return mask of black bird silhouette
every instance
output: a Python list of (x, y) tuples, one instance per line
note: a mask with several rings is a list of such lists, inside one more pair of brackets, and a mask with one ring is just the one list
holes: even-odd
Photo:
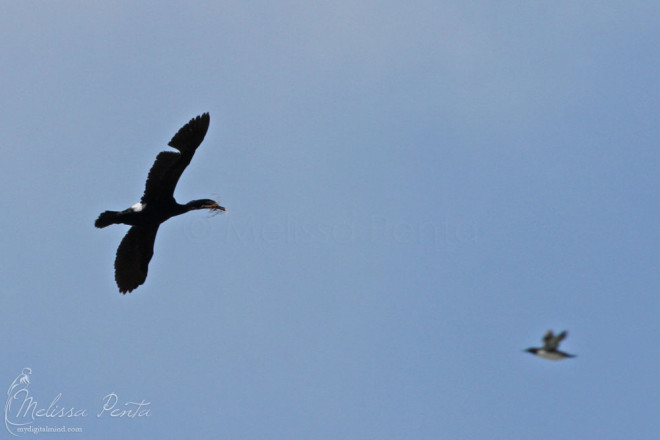
[(544, 346), (541, 348), (529, 348), (524, 351), (526, 351), (548, 360), (561, 360), (567, 358), (572, 358), (576, 356), (558, 350), (559, 343), (568, 335), (566, 330), (555, 336), (551, 330), (548, 330), (543, 338)]
[(207, 133), (210, 120), (209, 114), (205, 113), (192, 119), (176, 133), (168, 145), (179, 151), (164, 151), (159, 153), (148, 175), (145, 190), (140, 202), (123, 211), (106, 211), (100, 214), (95, 223), (96, 228), (103, 228), (112, 224), (126, 224), (132, 226), (119, 245), (115, 261), (115, 279), (121, 293), (131, 292), (146, 281), (149, 263), (152, 257), (155, 238), (160, 224), (172, 217), (194, 210), (206, 209), (223, 212), (225, 208), (219, 205), (216, 201), (208, 199), (194, 200), (184, 205), (178, 204), (174, 198), (174, 191), (180, 177)]

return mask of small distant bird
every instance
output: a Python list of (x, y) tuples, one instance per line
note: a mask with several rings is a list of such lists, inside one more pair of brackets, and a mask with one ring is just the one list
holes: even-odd
[(542, 348), (534, 348), (534, 347), (526, 349), (525, 351), (533, 354), (548, 360), (562, 360), (568, 358), (573, 358), (577, 356), (557, 350), (560, 343), (567, 335), (567, 331), (564, 331), (557, 335), (553, 334), (552, 330), (548, 330), (543, 338), (544, 344)]
[(115, 279), (121, 293), (131, 292), (145, 282), (157, 232), (160, 224), (172, 217), (194, 210), (206, 209), (223, 212), (225, 208), (219, 205), (216, 201), (208, 199), (194, 200), (184, 205), (178, 204), (174, 198), (174, 191), (180, 177), (207, 133), (210, 121), (209, 113), (205, 113), (192, 119), (175, 134), (168, 145), (179, 151), (164, 151), (159, 153), (148, 175), (145, 190), (140, 202), (123, 211), (106, 211), (100, 214), (95, 223), (96, 228), (103, 228), (113, 224), (126, 224), (132, 226), (119, 245), (115, 261)]

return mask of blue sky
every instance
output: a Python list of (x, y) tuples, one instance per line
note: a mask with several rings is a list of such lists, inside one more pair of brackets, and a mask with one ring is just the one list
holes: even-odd
[[(57, 406), (87, 411), (80, 417), (37, 417), (33, 426), (81, 428), (83, 433), (49, 434), (58, 438), (401, 439), (655, 438), (660, 427), (658, 252), (658, 144), (660, 4), (650, 1), (559, 2), (359, 1), (328, 2), (36, 2), (4, 2), (0, 7), (0, 126), (3, 135), (0, 168), (3, 241), (0, 379), (8, 389), (24, 368), (31, 368), (29, 394), (44, 409), (60, 394)], [(140, 199), (149, 167), (176, 131), (193, 116), (209, 111), (211, 129), (176, 189), (178, 201), (217, 197), (229, 212), (215, 216), (197, 212), (172, 219), (160, 228), (147, 282), (130, 295), (120, 296), (113, 278), (114, 254), (127, 227), (93, 228), (100, 211), (126, 208)], [(570, 331), (561, 348), (579, 357), (553, 364), (521, 351), (537, 344), (547, 329)], [(105, 396), (115, 393), (119, 410), (129, 402), (148, 402), (149, 414), (139, 418), (99, 416)]]

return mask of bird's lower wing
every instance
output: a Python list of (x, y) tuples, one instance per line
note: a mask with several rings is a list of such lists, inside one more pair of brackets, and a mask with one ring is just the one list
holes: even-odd
[(147, 276), (149, 263), (153, 255), (153, 249), (158, 227), (158, 225), (154, 226), (135, 226), (131, 227), (119, 245), (116, 256), (115, 265), (115, 278), (120, 291), (122, 293), (130, 292), (145, 282)]

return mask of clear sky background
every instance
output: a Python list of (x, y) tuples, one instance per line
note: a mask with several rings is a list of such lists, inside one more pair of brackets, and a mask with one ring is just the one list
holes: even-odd
[[(285, 1), (172, 2), (4, 1), (0, 6), (0, 175), (2, 216), (0, 388), (7, 389), (25, 366), (31, 368), (29, 391), (42, 408), (61, 393), (58, 406), (88, 410), (85, 418), (37, 418), (34, 426), (81, 427), (83, 434), (51, 434), (49, 438), (390, 439), (652, 439), (660, 428), (659, 211), (660, 5), (657, 1)], [(176, 199), (218, 198), (229, 212), (215, 216), (199, 211), (169, 220), (159, 231), (147, 282), (130, 295), (120, 296), (113, 277), (113, 256), (128, 227), (93, 228), (100, 211), (125, 209), (140, 199), (149, 168), (174, 134), (189, 119), (208, 110), (212, 118), (209, 133), (178, 185)], [(524, 353), (549, 329), (570, 331), (561, 348), (579, 357), (554, 364)], [(95, 417), (109, 392), (123, 403), (149, 401), (150, 415), (138, 418)]]

